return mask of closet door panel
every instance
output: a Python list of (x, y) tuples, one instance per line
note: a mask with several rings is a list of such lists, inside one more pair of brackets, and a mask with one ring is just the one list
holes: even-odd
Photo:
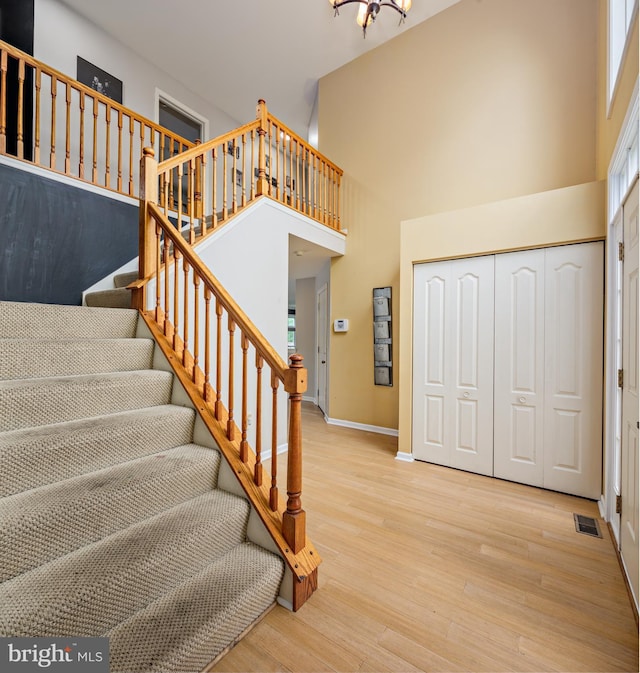
[(536, 486), (543, 485), (544, 397), (544, 249), (497, 255), (495, 270), (495, 394), (494, 445), (494, 476)]
[(488, 475), (493, 474), (493, 257), (469, 259), (417, 265), (414, 270), (414, 370), (413, 393), (413, 456), (418, 459)]
[(450, 296), (454, 343), (455, 349), (452, 356), (454, 386), (450, 398), (453, 413), (450, 421), (453, 425), (450, 432), (453, 441), (451, 465), (455, 467), (481, 474), (493, 475), (493, 360), (494, 268), (494, 259), (491, 255), (469, 259), (452, 261), (451, 266), (451, 283), (453, 291)]
[(545, 258), (545, 301), (546, 305), (545, 346), (546, 379), (545, 400), (544, 487), (594, 499), (599, 498), (601, 490), (602, 448), (602, 417), (603, 279), (603, 247), (600, 242), (546, 249)]
[(452, 411), (448, 402), (452, 385), (450, 346), (451, 341), (450, 288), (450, 262), (416, 265), (414, 272), (414, 357), (412, 450), (415, 458), (447, 466), (451, 465), (450, 432)]

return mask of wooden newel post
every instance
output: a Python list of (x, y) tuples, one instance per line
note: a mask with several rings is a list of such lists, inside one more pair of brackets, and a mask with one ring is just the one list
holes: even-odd
[(301, 409), (302, 395), (307, 389), (307, 370), (302, 366), (303, 359), (302, 355), (295, 354), (290, 357), (291, 365), (285, 374), (284, 387), (289, 394), (289, 425), (288, 448), (287, 481), (287, 508), (283, 515), (283, 535), (295, 555), (306, 545), (306, 514), (302, 507), (301, 499), (302, 485), (302, 448)]
[(266, 175), (266, 158), (265, 137), (267, 133), (268, 122), (266, 102), (260, 98), (257, 105), (256, 117), (259, 122), (258, 133), (258, 140), (259, 144), (258, 151), (258, 176), (256, 186), (256, 195), (268, 195), (268, 183)]
[[(155, 269), (155, 244), (156, 236), (155, 232), (156, 226), (153, 219), (148, 213), (148, 203), (157, 203), (158, 197), (158, 183), (157, 164), (153, 148), (144, 146), (140, 166), (140, 183), (139, 234), (139, 279), (148, 279)], [(146, 310), (146, 282), (141, 287), (135, 290), (132, 305), (140, 310)]]

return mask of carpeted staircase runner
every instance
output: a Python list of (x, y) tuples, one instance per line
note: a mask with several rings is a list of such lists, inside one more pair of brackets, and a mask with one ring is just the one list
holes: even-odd
[(246, 540), (249, 502), (216, 487), (221, 460), (219, 451), (192, 443), (195, 411), (172, 404), (173, 375), (151, 368), (154, 342), (136, 338), (137, 312), (130, 310), (0, 303), (0, 636), (109, 636), (112, 673), (198, 672), (229, 646), (275, 602), (283, 573), (283, 560)]

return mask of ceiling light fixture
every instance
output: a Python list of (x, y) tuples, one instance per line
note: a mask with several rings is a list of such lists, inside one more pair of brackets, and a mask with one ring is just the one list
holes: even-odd
[(366, 30), (376, 19), (381, 7), (391, 7), (397, 11), (400, 15), (400, 24), (402, 24), (412, 4), (412, 0), (390, 0), (382, 2), (374, 0), (328, 0), (335, 11), (334, 17), (339, 14), (339, 10), (342, 6), (356, 2), (360, 4), (356, 20), (359, 26), (363, 27), (363, 37), (366, 37)]

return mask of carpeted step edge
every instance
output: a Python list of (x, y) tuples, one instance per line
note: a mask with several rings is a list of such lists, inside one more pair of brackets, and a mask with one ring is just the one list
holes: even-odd
[(45, 425), (82, 418), (169, 403), (171, 395), (173, 379), (172, 373), (156, 370), (143, 370), (128, 372), (120, 372), (62, 377), (38, 378), (0, 381), (0, 432), (32, 426)]
[(112, 673), (171, 673), (200, 671), (226, 648), (237, 640), (275, 602), (284, 571), (283, 561), (277, 556), (249, 542), (238, 546), (171, 591), (159, 598), (107, 633), (110, 641), (110, 664)]
[[(159, 405), (151, 407), (120, 412), (48, 425), (19, 429), (0, 433), (0, 497), (6, 496), (72, 477), (185, 444), (192, 442), (195, 413), (191, 408), (169, 405)], [(64, 462), (59, 457), (63, 451), (65, 456)]]
[(66, 480), (0, 499), (0, 581), (4, 581), (71, 552), (188, 500), (209, 492), (216, 487), (220, 458), (219, 452), (213, 449), (192, 444), (177, 447)]
[(115, 288), (123, 288), (127, 286), (134, 281), (138, 280), (138, 270), (126, 272), (114, 275), (113, 280)]
[(153, 364), (154, 341), (150, 339), (134, 338), (120, 339), (22, 339), (0, 339), (0, 380), (10, 380), (32, 378), (39, 378), (149, 369)]
[(50, 338), (54, 335), (58, 338), (135, 338), (139, 312), (133, 309), (96, 308), (92, 307), (28, 303), (24, 302), (10, 302), (0, 301), (0, 338)]
[(131, 308), (132, 292), (124, 286), (119, 288), (97, 291), (85, 294), (84, 298), (85, 304), (89, 307), (99, 307), (110, 308), (127, 309)]

